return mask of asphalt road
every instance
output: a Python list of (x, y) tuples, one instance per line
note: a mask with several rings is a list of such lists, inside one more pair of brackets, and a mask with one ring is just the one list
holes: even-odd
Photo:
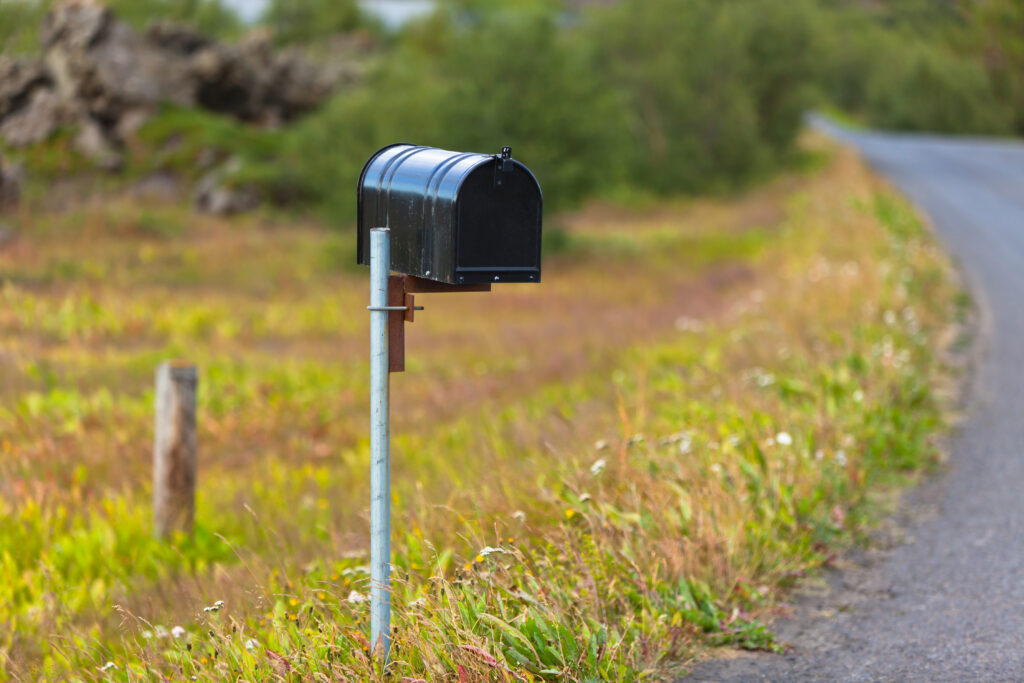
[(794, 648), (786, 655), (762, 654), (705, 662), (686, 681), (1024, 681), (1024, 145), (1012, 142), (844, 131), (818, 120), (813, 124), (858, 149), (865, 160), (910, 198), (930, 218), (940, 238), (962, 268), (980, 310), (981, 330), (967, 416), (952, 438), (949, 471), (910, 494), (903, 527), (907, 536), (888, 549), (865, 554), (850, 567), (829, 576), (830, 587), (806, 588), (797, 601), (797, 615), (776, 625), (781, 638)]

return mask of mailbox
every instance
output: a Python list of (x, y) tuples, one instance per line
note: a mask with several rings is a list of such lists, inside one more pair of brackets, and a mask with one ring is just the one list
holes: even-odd
[(370, 265), (370, 228), (389, 227), (391, 235), (391, 267), (393, 271), (454, 285), (511, 282), (540, 282), (542, 194), (536, 179), (526, 166), (511, 158), (510, 147), (494, 155), (455, 152), (408, 144), (394, 144), (381, 149), (371, 157), (362, 170), (358, 187), (358, 263)]

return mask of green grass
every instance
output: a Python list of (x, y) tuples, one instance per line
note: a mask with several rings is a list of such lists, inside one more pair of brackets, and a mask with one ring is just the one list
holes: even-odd
[[(0, 677), (53, 680), (183, 678), (249, 680), (629, 680), (671, 678), (708, 647), (779, 648), (768, 626), (787, 585), (856, 539), (883, 510), (880, 496), (935, 463), (943, 419), (938, 390), (947, 376), (937, 349), (964, 306), (945, 260), (906, 203), (885, 191), (845, 154), (816, 173), (796, 175), (745, 197), (566, 219), (562, 245), (545, 263), (545, 283), (457, 297), (423, 296), (427, 309), (408, 330), (409, 373), (393, 377), (394, 653), (387, 673), (368, 658), (366, 334), (364, 273), (350, 269), (351, 241), (316, 226), (267, 225), (261, 217), (221, 222), (121, 201), (83, 207), (70, 214), (24, 214), (18, 252), (0, 253)], [(186, 357), (200, 365), (200, 479), (196, 536), (162, 543), (152, 539), (149, 494), (153, 370), (168, 357)]]

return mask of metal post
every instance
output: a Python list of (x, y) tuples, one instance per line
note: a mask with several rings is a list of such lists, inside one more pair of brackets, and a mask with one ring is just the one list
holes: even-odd
[(371, 642), (373, 650), (386, 662), (390, 644), (390, 506), (389, 482), (390, 478), (388, 377), (389, 373), (388, 348), (388, 279), (390, 272), (390, 231), (386, 228), (370, 229), (370, 271), (371, 291), (370, 295), (371, 335)]

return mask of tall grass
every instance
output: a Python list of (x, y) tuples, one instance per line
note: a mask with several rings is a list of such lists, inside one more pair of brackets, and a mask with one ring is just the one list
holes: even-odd
[[(157, 677), (478, 680), (626, 680), (670, 676), (708, 646), (778, 647), (766, 626), (786, 585), (853, 540), (879, 510), (872, 497), (934, 462), (942, 425), (940, 347), (958, 304), (947, 265), (912, 212), (844, 154), (817, 176), (791, 176), (743, 200), (652, 208), (638, 218), (607, 207), (566, 220), (569, 246), (551, 262), (545, 284), (435, 301), (410, 330), (410, 373), (394, 378), (395, 658), (383, 673), (367, 657), (366, 482), (364, 316), (349, 316), (366, 296), (362, 280), (312, 256), (337, 237), (318, 231), (206, 220), (173, 240), (125, 224), (106, 238), (112, 206), (89, 209), (63, 223), (37, 216), (38, 234), (0, 257), (6, 280), (0, 317), (8, 363), (1, 365), (0, 660), (8, 677), (143, 680)], [(197, 535), (165, 546), (149, 537), (148, 466), (152, 367), (166, 354), (189, 355), (201, 366), (201, 472)], [(32, 275), (74, 251), (84, 273), (39, 284)], [(580, 310), (580, 287), (602, 306)], [(164, 282), (189, 277), (172, 299)], [(633, 243), (626, 253), (601, 245)]]

